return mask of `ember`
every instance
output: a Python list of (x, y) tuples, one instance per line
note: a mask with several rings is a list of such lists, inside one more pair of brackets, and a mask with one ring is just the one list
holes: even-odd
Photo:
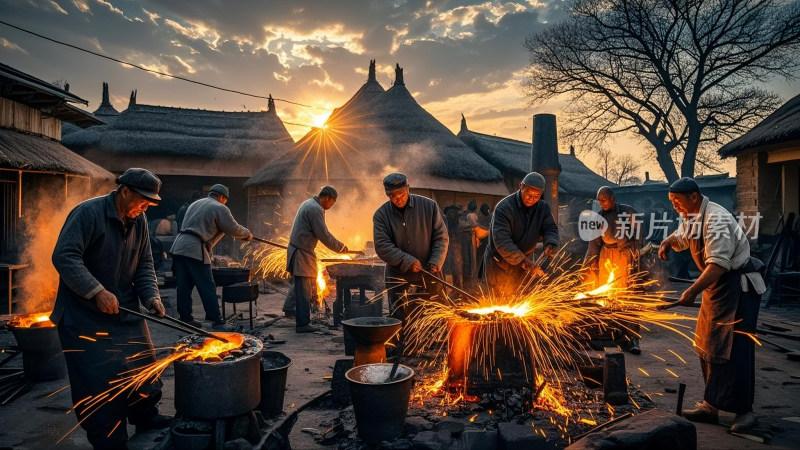
[(220, 336), (230, 341), (226, 343), (215, 339), (194, 335), (185, 337), (178, 341), (176, 346), (175, 353), (181, 357), (175, 359), (190, 362), (218, 362), (232, 360), (238, 357), (255, 353), (259, 347), (256, 343), (252, 342), (253, 338), (245, 338), (244, 335), (236, 333), (216, 333)]
[(51, 313), (33, 313), (35, 314), (20, 315), (13, 317), (8, 324), (9, 327), (18, 328), (37, 328), (56, 327), (50, 320), (49, 315)]

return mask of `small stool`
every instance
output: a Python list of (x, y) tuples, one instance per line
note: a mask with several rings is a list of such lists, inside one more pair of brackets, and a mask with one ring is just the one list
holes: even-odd
[(257, 283), (242, 282), (222, 287), (222, 296), (221, 298), (223, 319), (226, 317), (225, 308), (225, 303), (232, 303), (234, 315), (236, 315), (236, 303), (247, 302), (249, 307), (249, 317), (250, 329), (253, 329), (253, 302), (256, 302), (256, 308), (257, 310), (258, 287)]

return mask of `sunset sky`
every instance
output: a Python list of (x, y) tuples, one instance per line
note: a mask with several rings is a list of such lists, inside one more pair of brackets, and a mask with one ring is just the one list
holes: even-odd
[[(4, 0), (1, 20), (46, 36), (152, 69), (235, 90), (313, 106), (309, 108), (277, 101), (277, 111), (296, 141), (314, 124), (320, 124), (333, 108), (341, 105), (365, 82), (370, 58), (377, 60), (378, 81), (387, 89), (391, 86), (396, 62), (403, 68), (407, 88), (423, 107), (457, 134), (462, 112), (473, 131), (530, 141), (531, 115), (542, 112), (559, 113), (559, 102), (530, 109), (519, 87), (529, 60), (523, 44), (525, 37), (565, 17), (569, 2), (557, 0), (495, 2), (358, 0), (354, 1), (297, 1), (39, 0)], [(90, 112), (99, 107), (102, 81), (109, 82), (112, 102), (119, 111), (126, 108), (131, 89), (138, 89), (138, 103), (218, 110), (266, 110), (266, 100), (228, 93), (141, 71), (38, 38), (0, 23), (0, 61), (47, 81), (69, 82), (71, 92), (89, 101)], [(785, 100), (800, 92), (800, 83), (775, 82), (774, 86)], [(626, 139), (614, 145), (615, 151), (638, 152), (643, 148)], [(590, 167), (597, 167), (594, 155), (581, 156)], [(646, 167), (661, 178), (661, 173), (651, 164)], [(562, 152), (570, 145), (561, 141)]]

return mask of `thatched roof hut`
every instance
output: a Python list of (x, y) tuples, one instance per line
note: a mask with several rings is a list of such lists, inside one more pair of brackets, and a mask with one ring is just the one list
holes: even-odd
[(93, 160), (112, 171), (120, 172), (131, 166), (147, 167), (158, 174), (173, 175), (200, 175), (246, 177), (252, 175), (256, 168), (292, 145), (292, 139), (275, 110), (274, 101), (270, 98), (268, 111), (259, 112), (235, 112), (213, 111), (137, 104), (134, 91), (129, 107), (106, 125), (79, 131), (65, 136), (63, 143), (72, 150)]
[(306, 181), (313, 184), (323, 181), (351, 182), (356, 179), (379, 181), (389, 171), (402, 171), (408, 175), (414, 188), (432, 191), (446, 191), (501, 196), (507, 194), (500, 172), (463, 143), (448, 129), (420, 106), (405, 86), (402, 70), (398, 65), (394, 85), (382, 94), (374, 77), (374, 62), (371, 62), (370, 76), (365, 84), (345, 105), (334, 112), (324, 128), (314, 129), (301, 139), (287, 155), (262, 167), (245, 185), (252, 186), (263, 184), (279, 186), (292, 181)]
[(788, 101), (745, 134), (723, 146), (717, 151), (722, 158), (734, 156), (742, 151), (760, 147), (768, 151), (770, 147), (785, 146), (800, 147), (800, 94)]
[[(462, 115), (461, 128), (457, 137), (493, 166), (500, 170), (505, 176), (505, 181), (509, 191), (516, 190), (521, 179), (530, 172), (532, 144), (527, 142), (483, 134), (468, 129), (466, 120)], [(604, 185), (615, 186), (615, 184), (592, 171), (572, 153), (568, 154), (558, 153), (558, 162), (562, 167), (558, 187), (560, 197), (579, 198), (593, 198), (598, 188)]]

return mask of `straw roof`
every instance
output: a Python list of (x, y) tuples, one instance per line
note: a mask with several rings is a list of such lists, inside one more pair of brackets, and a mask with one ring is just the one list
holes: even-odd
[(97, 179), (114, 179), (114, 175), (101, 167), (76, 154), (57, 142), (47, 138), (17, 132), (5, 129), (0, 129), (0, 168), (28, 171), (52, 172), (86, 176)]
[(722, 158), (733, 156), (746, 149), (771, 145), (778, 145), (793, 141), (800, 140), (800, 95), (796, 95), (745, 134), (723, 146), (717, 151)]
[(0, 63), (0, 95), (9, 99), (45, 113), (62, 121), (69, 122), (81, 127), (88, 127), (94, 125), (102, 124), (103, 122), (91, 114), (72, 105), (71, 103), (77, 103), (88, 105), (87, 101), (69, 92), (68, 85), (63, 89), (4, 64)]
[[(469, 130), (462, 115), (462, 123), (458, 137), (479, 155), (503, 173), (520, 179), (530, 172), (532, 143), (484, 134)], [(559, 177), (559, 193), (580, 196), (588, 196), (593, 197), (599, 187), (606, 185), (615, 187), (615, 184), (592, 171), (573, 154), (565, 154), (559, 153), (558, 158), (562, 171)]]
[[(116, 116), (106, 125), (70, 133), (63, 137), (62, 143), (79, 154), (106, 155), (108, 160), (115, 157), (136, 158), (157, 158), (162, 165), (172, 157), (182, 161), (195, 160), (218, 162), (249, 161), (250, 167), (256, 167), (283, 152), (294, 143), (274, 107), (274, 101), (270, 98), (268, 111), (256, 112), (227, 112), (136, 104), (134, 92), (128, 109)], [(241, 175), (249, 176), (252, 172)]]
[(380, 179), (388, 172), (401, 171), (408, 175), (413, 187), (448, 190), (446, 186), (455, 186), (450, 180), (459, 180), (458, 187), (469, 192), (490, 192), (499, 195), (506, 193), (500, 172), (484, 160), (457, 138), (454, 134), (419, 105), (405, 86), (402, 71), (398, 65), (394, 84), (387, 92), (380, 93), (372, 76), (352, 98), (334, 113), (326, 123), (326, 129), (314, 129), (301, 139), (288, 154), (262, 167), (245, 185), (282, 184), (289, 180)]

